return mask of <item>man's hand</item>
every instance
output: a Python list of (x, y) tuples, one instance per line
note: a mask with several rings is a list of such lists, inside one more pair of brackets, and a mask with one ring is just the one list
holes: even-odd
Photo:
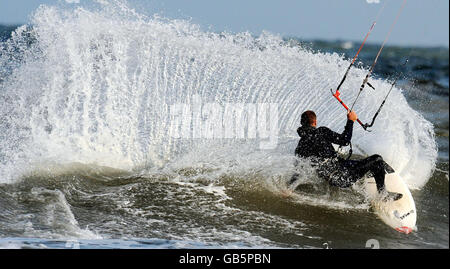
[(357, 120), (357, 116), (355, 112), (353, 111), (349, 111), (347, 115), (348, 120), (354, 121), (353, 122)]

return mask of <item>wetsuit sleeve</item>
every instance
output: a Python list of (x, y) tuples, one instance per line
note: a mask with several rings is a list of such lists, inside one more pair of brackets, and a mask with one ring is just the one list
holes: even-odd
[(349, 120), (348, 119), (344, 130), (342, 134), (337, 133), (333, 131), (326, 127), (321, 127), (321, 132), (322, 134), (324, 139), (325, 139), (329, 142), (343, 146), (347, 146), (350, 142), (352, 137), (353, 125), (353, 121)]

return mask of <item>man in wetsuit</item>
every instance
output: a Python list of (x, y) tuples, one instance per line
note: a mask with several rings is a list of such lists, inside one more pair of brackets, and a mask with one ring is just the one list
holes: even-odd
[[(317, 128), (317, 117), (313, 111), (305, 111), (301, 117), (301, 126), (297, 131), (301, 138), (295, 151), (296, 156), (303, 158), (309, 158), (313, 166), (317, 168), (318, 175), (328, 181), (331, 185), (343, 188), (349, 187), (370, 172), (375, 179), (377, 188), (380, 194), (386, 199), (399, 200), (402, 196), (402, 194), (386, 191), (384, 182), (386, 171), (390, 172), (394, 172), (392, 168), (386, 163), (380, 155), (375, 155), (359, 160), (347, 160), (339, 157), (332, 144), (343, 146), (349, 145), (352, 137), (353, 124), (357, 119), (356, 113), (352, 111), (347, 114), (348, 119), (344, 131), (340, 134), (335, 132), (326, 127), (321, 127)], [(289, 183), (293, 183), (296, 179), (294, 176)]]

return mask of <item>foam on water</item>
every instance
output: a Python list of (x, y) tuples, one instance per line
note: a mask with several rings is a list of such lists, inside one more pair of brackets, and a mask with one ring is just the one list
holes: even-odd
[[(317, 111), (319, 124), (341, 132), (345, 123), (345, 111), (331, 96), (330, 91), (340, 80), (350, 61), (337, 54), (315, 53), (297, 46), (289, 46), (278, 36), (266, 32), (255, 38), (247, 33), (232, 34), (204, 32), (198, 26), (185, 21), (164, 19), (157, 16), (148, 18), (127, 7), (124, 2), (104, 0), (89, 8), (74, 4), (67, 6), (41, 6), (32, 17), (31, 26), (24, 26), (15, 31), (12, 38), (1, 46), (0, 123), (0, 182), (9, 182), (38, 167), (45, 167), (49, 163), (90, 163), (128, 170), (182, 165), (191, 167), (203, 162), (214, 170), (245, 173), (265, 167), (262, 172), (272, 174), (291, 169), (291, 157), (296, 141), (296, 132), (302, 111), (309, 109)], [(371, 133), (367, 133), (355, 124), (353, 143), (361, 154), (381, 154), (400, 174), (411, 188), (420, 188), (426, 183), (434, 169), (437, 156), (433, 125), (410, 107), (400, 89), (394, 88)], [(193, 104), (193, 96), (198, 96), (202, 102), (255, 104), (260, 103), (275, 103), (278, 108), (279, 141), (288, 140), (289, 147), (280, 144), (276, 150), (260, 150), (258, 139), (184, 139), (171, 136), (170, 106), (178, 103)], [(368, 120), (376, 110), (390, 86), (388, 82), (374, 78), (371, 82), (377, 90), (363, 92), (356, 109), (361, 119)], [(344, 101), (353, 100), (367, 71), (363, 69), (353, 68), (341, 90)], [(287, 160), (280, 169), (276, 168), (280, 160)]]

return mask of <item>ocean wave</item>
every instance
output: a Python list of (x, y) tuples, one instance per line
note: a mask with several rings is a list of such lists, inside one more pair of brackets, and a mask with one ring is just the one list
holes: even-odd
[[(140, 167), (162, 167), (184, 156), (191, 156), (185, 161), (194, 164), (206, 157), (198, 152), (209, 152), (207, 160), (221, 168), (223, 164), (217, 156), (226, 155), (231, 160), (242, 159), (234, 167), (245, 169), (254, 161), (240, 157), (261, 154), (268, 160), (273, 160), (274, 150), (261, 150), (262, 133), (258, 130), (254, 136), (249, 136), (247, 124), (244, 134), (245, 146), (236, 152), (236, 145), (240, 146), (241, 137), (215, 139), (173, 136), (173, 107), (178, 104), (193, 110), (200, 103), (200, 110), (212, 103), (222, 109), (228, 104), (244, 104), (249, 110), (260, 104), (276, 104), (278, 142), (287, 138), (294, 147), (301, 111), (313, 109), (319, 116), (319, 123), (340, 132), (345, 123), (345, 110), (332, 98), (330, 91), (340, 80), (350, 61), (339, 54), (314, 52), (301, 46), (290, 46), (279, 36), (267, 33), (254, 37), (248, 33), (214, 33), (202, 31), (199, 26), (189, 22), (141, 15), (121, 1), (101, 1), (96, 8), (51, 6), (43, 5), (33, 14), (31, 26), (18, 28), (9, 40), (3, 43), (0, 59), (3, 80), (0, 85), (0, 98), (5, 104), (0, 111), (0, 122), (2, 146), (0, 150), (1, 182), (10, 182), (39, 167), (44, 167), (49, 163), (90, 163), (128, 170), (135, 170)], [(437, 154), (433, 125), (418, 112), (411, 108), (399, 88), (395, 88), (370, 134), (355, 126), (353, 144), (358, 146), (360, 154), (381, 154), (399, 173), (411, 188), (422, 188), (434, 170)], [(390, 86), (389, 82), (382, 79), (373, 79), (372, 83), (378, 91), (363, 93), (356, 107), (360, 119), (367, 120), (372, 117)], [(363, 66), (352, 70), (341, 91), (346, 102), (353, 100), (367, 71)], [(274, 152), (281, 151), (287, 156), (295, 150), (278, 144)]]

